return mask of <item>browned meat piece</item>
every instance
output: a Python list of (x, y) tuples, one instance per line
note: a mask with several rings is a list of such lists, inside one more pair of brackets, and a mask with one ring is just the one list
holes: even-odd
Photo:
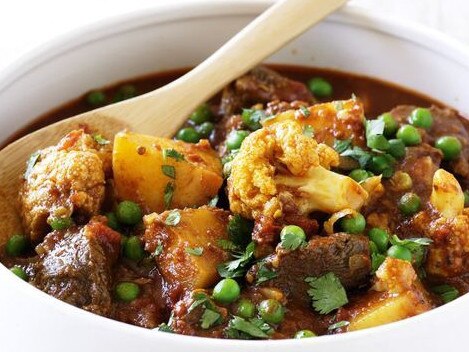
[(55, 231), (46, 236), (42, 244), (37, 247), (36, 251), (39, 255), (38, 261), (32, 265), (32, 269), (35, 273), (31, 281), (33, 285), (45, 292), (65, 302), (95, 313), (106, 316), (111, 313), (111, 268), (117, 259), (120, 251), (121, 238), (120, 234), (112, 230), (99, 221), (93, 221), (82, 227), (74, 227), (64, 231)]
[[(456, 160), (449, 163), (450, 169), (457, 175), (463, 178), (467, 185), (469, 182), (469, 132), (465, 125), (461, 116), (454, 110), (447, 108), (441, 108), (434, 106), (430, 108), (433, 118), (433, 124), (431, 129), (424, 134), (424, 142), (433, 145), (437, 138), (447, 135), (455, 136), (459, 139), (463, 146), (461, 156)], [(412, 111), (417, 107), (408, 105), (403, 105), (395, 108), (390, 112), (400, 123), (408, 123), (408, 117)]]
[(104, 199), (105, 191), (105, 174), (110, 174), (111, 157), (110, 148), (101, 146), (90, 135), (81, 130), (69, 132), (56, 146), (41, 150), (35, 164), (30, 166), (20, 190), (20, 198), (22, 218), (25, 229), (33, 242), (38, 242), (51, 230), (47, 222), (55, 218), (72, 216), (80, 222), (85, 222), (92, 216), (97, 214)]
[[(307, 293), (309, 286), (304, 280), (308, 277), (318, 277), (330, 272), (336, 274), (347, 289), (351, 289), (367, 283), (370, 272), (370, 262), (369, 241), (365, 236), (342, 233), (338, 233), (325, 237), (314, 237), (305, 246), (291, 252), (278, 246), (275, 254), (265, 259), (265, 268), (275, 271), (278, 275), (274, 279), (267, 281), (264, 285), (277, 288), (285, 292), (288, 300), (306, 307), (311, 305), (310, 299)], [(255, 265), (247, 274), (247, 279), (250, 283), (255, 281), (259, 265)]]
[(161, 276), (155, 268), (150, 267), (148, 272), (139, 272), (130, 269), (121, 264), (113, 275), (117, 278), (116, 286), (120, 282), (132, 282), (138, 284), (140, 288), (140, 293), (138, 297), (131, 302), (114, 301), (113, 308), (112, 318), (123, 322), (150, 329), (155, 328), (164, 321), (165, 317), (168, 316), (164, 296), (164, 284)]
[(313, 101), (313, 97), (307, 88), (303, 83), (286, 78), (271, 70), (264, 67), (257, 67), (245, 75), (239, 78), (231, 85), (225, 88), (222, 95), (220, 109), (220, 115), (229, 116), (241, 112), (241, 108), (247, 108), (259, 103), (266, 103), (275, 100), (290, 102), (297, 100), (307, 101), (309, 106)]

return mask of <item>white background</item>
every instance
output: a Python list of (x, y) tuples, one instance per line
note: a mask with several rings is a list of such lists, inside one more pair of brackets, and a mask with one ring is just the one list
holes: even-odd
[[(201, 1), (199, 0), (0, 0), (0, 71), (19, 57), (30, 50), (55, 37), (81, 26), (109, 17), (153, 6), (157, 3), (164, 2), (189, 1)], [(350, 0), (350, 3), (364, 7), (371, 11), (381, 12), (389, 16), (404, 18), (431, 26), (453, 36), (469, 45), (469, 0)]]

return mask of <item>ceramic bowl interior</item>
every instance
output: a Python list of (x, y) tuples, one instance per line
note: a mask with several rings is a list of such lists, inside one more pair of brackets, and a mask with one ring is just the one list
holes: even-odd
[[(0, 78), (0, 140), (3, 140), (29, 121), (93, 88), (153, 72), (196, 65), (267, 7), (266, 1), (219, 1), (213, 0), (197, 4), (175, 4), (163, 5), (144, 12), (134, 13), (81, 29), (43, 47), (5, 71)], [(358, 332), (298, 341), (231, 341), (188, 337), (146, 330), (93, 315), (54, 299), (15, 278), (0, 264), (0, 309), (1, 313), (0, 330), (7, 338), (2, 339), (3, 351), (57, 351), (65, 349), (69, 352), (88, 350), (121, 352), (135, 350), (142, 352), (159, 350), (176, 352), (183, 351), (270, 351), (361, 351), (364, 347), (393, 352), (399, 348), (434, 351), (456, 347), (460, 336), (464, 336), (469, 297), (465, 296), (443, 307), (404, 321)], [(268, 62), (308, 65), (344, 70), (376, 77), (409, 87), (433, 97), (464, 112), (469, 112), (469, 53), (457, 43), (433, 31), (364, 13), (352, 7), (347, 7), (316, 26), (271, 57)]]

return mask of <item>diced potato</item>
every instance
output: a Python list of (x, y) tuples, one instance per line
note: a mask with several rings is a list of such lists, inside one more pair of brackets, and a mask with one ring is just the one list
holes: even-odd
[[(161, 212), (165, 210), (165, 189), (168, 198), (172, 192), (172, 198), (168, 208), (179, 208), (199, 206), (206, 204), (216, 195), (223, 182), (221, 162), (215, 152), (205, 139), (197, 144), (191, 144), (173, 140), (132, 133), (118, 133), (114, 139), (113, 162), (113, 170), (116, 193), (119, 199), (136, 201), (144, 206), (148, 211)], [(184, 156), (184, 161), (172, 157), (164, 156), (163, 151), (173, 149)], [(163, 172), (163, 166), (170, 171), (174, 170), (174, 179)], [(170, 191), (171, 186), (175, 191)]]
[(164, 223), (171, 212), (167, 211), (161, 214), (154, 213), (144, 217), (144, 221), (146, 230), (144, 235), (145, 249), (153, 254), (160, 245), (161, 253), (155, 256), (160, 271), (167, 282), (171, 285), (179, 285), (186, 290), (209, 288), (220, 278), (216, 270), (217, 265), (229, 259), (228, 253), (219, 247), (218, 242), (222, 239), (228, 239), (227, 226), (229, 213), (223, 210), (209, 207), (204, 207), (196, 209), (175, 210), (181, 215), (179, 223), (173, 226)]
[(459, 183), (452, 174), (442, 169), (438, 169), (433, 176), (433, 180), (432, 191), (430, 201), (434, 208), (443, 216), (447, 218), (453, 218), (461, 214), (464, 208), (464, 194)]
[(281, 113), (270, 119), (266, 119), (263, 123), (264, 127), (274, 123), (286, 120), (296, 120), (305, 126), (309, 125), (313, 127), (314, 131), (314, 137), (318, 143), (324, 143), (332, 147), (335, 140), (339, 140), (352, 139), (353, 144), (362, 147), (365, 145), (364, 111), (363, 106), (358, 100), (353, 99), (342, 101), (335, 101), (327, 103), (317, 104), (307, 108), (309, 114), (305, 113), (300, 110), (295, 111), (291, 110)]
[(434, 304), (418, 278), (410, 262), (388, 257), (378, 270), (376, 274), (376, 280), (374, 285), (370, 291), (360, 300), (356, 303), (344, 309), (340, 314), (340, 318), (349, 321), (348, 331), (358, 330), (385, 324), (397, 321), (420, 314), (433, 308)]

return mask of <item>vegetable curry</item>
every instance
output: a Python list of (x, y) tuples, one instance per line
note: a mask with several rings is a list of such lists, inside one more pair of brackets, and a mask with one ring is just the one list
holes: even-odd
[[(418, 315), (457, 298), (469, 290), (469, 124), (456, 111), (411, 91), (369, 78), (328, 70), (287, 66), (258, 67), (239, 78), (208, 102), (198, 107), (172, 139), (123, 131), (114, 136), (84, 126), (32, 155), (26, 163), (17, 205), (22, 216), (24, 233), (11, 235), (0, 255), (1, 262), (22, 280), (63, 301), (99, 315), (142, 327), (170, 333), (220, 338), (245, 339), (307, 338), (368, 328)], [(65, 117), (152, 90), (171, 81), (185, 71), (179, 70), (142, 78), (100, 90), (94, 90), (29, 125), (12, 139)]]

